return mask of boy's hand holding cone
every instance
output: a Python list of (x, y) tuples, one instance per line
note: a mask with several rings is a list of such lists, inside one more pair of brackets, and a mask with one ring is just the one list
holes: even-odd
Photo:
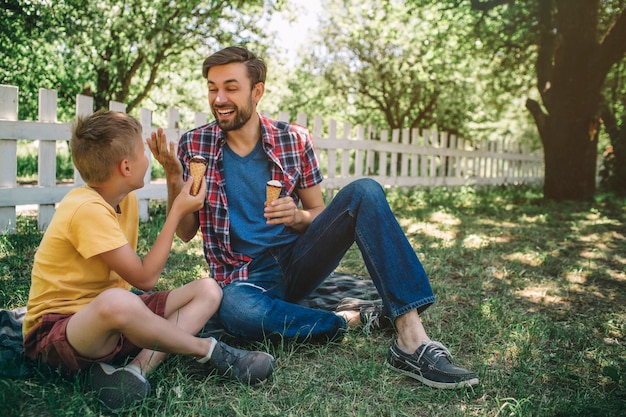
[(189, 166), (190, 174), (193, 178), (193, 183), (190, 192), (193, 196), (197, 195), (201, 184), (202, 178), (204, 176), (208, 162), (204, 157), (200, 156), (194, 156), (190, 161)]

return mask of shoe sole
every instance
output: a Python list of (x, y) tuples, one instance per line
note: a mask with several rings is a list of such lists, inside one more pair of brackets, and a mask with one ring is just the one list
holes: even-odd
[(378, 300), (379, 301), (371, 300), (363, 300), (355, 298), (347, 297), (340, 301), (340, 302), (334, 310), (335, 312), (350, 311), (358, 311), (362, 308), (373, 307), (377, 306), (378, 304), (382, 304), (382, 301)]
[(264, 352), (260, 352), (270, 359), (269, 373), (267, 377), (261, 380), (254, 382), (251, 380), (249, 381), (249, 385), (255, 387), (257, 387), (265, 384), (271, 377), (273, 373), (275, 366), (275, 359), (271, 354)]
[(479, 382), (479, 378), (474, 378), (457, 382), (452, 383), (448, 383), (433, 381), (423, 377), (420, 373), (414, 373), (394, 366), (388, 362), (385, 363), (387, 367), (404, 375), (412, 378), (430, 387), (440, 389), (458, 389), (470, 387), (477, 385)]
[(130, 407), (134, 402), (145, 399), (148, 395), (150, 390), (149, 382), (141, 375), (136, 372), (131, 368), (122, 370), (103, 363), (95, 363), (90, 370), (90, 384), (92, 389), (96, 394), (100, 403), (101, 403), (108, 409), (112, 411), (118, 411)]

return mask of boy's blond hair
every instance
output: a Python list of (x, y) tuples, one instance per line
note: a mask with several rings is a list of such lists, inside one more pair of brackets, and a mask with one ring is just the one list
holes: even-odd
[(70, 142), (71, 154), (74, 165), (81, 175), (86, 184), (99, 184), (108, 180), (115, 165), (125, 158), (134, 159), (137, 147), (136, 136), (142, 134), (142, 126), (135, 118), (125, 113), (105, 110), (100, 110), (88, 116), (76, 118), (72, 128), (72, 136)]

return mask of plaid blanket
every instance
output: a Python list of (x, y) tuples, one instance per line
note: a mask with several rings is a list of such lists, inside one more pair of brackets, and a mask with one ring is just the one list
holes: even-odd
[(0, 376), (7, 377), (24, 377), (29, 375), (32, 371), (32, 365), (25, 358), (22, 350), (23, 346), (22, 329), (22, 325), (24, 317), (26, 311), (26, 307), (21, 307), (11, 310), (0, 310)]

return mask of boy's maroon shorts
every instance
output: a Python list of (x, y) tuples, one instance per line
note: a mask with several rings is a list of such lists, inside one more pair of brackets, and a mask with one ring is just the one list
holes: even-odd
[[(66, 330), (67, 324), (72, 315), (50, 314), (43, 316), (42, 321), (33, 328), (24, 338), (24, 351), (27, 357), (35, 361), (39, 361), (47, 364), (55, 370), (60, 368), (62, 371), (71, 373), (79, 370), (88, 368), (94, 362), (106, 362), (112, 364), (124, 364), (128, 358), (136, 355), (141, 349), (133, 344), (122, 334), (115, 349), (109, 354), (101, 358), (88, 358), (80, 355), (67, 341)], [(138, 295), (150, 310), (159, 316), (164, 317), (166, 301), (170, 290)]]

